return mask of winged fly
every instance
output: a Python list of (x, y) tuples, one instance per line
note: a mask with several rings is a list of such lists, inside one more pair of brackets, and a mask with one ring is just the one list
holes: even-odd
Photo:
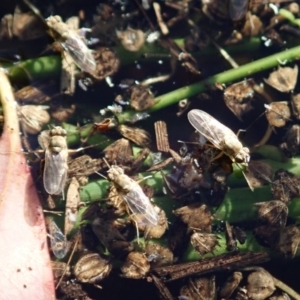
[(68, 156), (68, 149), (66, 140), (66, 136), (67, 132), (62, 127), (57, 126), (50, 130), (42, 131), (38, 137), (38, 141), (41, 147), (45, 152), (45, 164), (43, 174), (43, 181), (44, 187), (47, 193), (51, 195), (58, 195), (62, 193), (64, 189), (67, 177), (67, 172), (68, 168), (67, 164)]
[(52, 217), (46, 217), (46, 223), (49, 233), (49, 234), (51, 249), (56, 258), (60, 259), (64, 258), (67, 253), (69, 249), (69, 245), (67, 240), (65, 236), (55, 222)]
[(250, 152), (248, 148), (244, 147), (232, 130), (222, 124), (210, 115), (202, 110), (192, 109), (188, 114), (188, 119), (192, 126), (206, 138), (210, 142), (218, 149), (228, 156), (233, 162), (240, 163), (247, 166), (250, 160)]
[(62, 21), (61, 16), (51, 16), (45, 20), (49, 28), (49, 32), (54, 39), (61, 44), (62, 48), (69, 54), (77, 66), (83, 71), (92, 74), (96, 69), (96, 63), (92, 53), (85, 43), (76, 30), (70, 29), (68, 25)]
[(159, 219), (159, 217), (154, 207), (147, 196), (146, 196), (141, 187), (137, 182), (124, 173), (124, 170), (120, 167), (115, 165), (109, 166), (108, 174), (108, 178), (115, 186), (117, 190), (121, 195), (127, 204), (130, 211), (133, 215), (133, 220), (137, 223), (149, 228), (157, 226)]

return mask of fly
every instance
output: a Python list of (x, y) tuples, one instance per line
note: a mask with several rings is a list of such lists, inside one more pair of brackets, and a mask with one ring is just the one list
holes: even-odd
[(247, 166), (250, 160), (250, 152), (248, 148), (244, 147), (232, 130), (222, 124), (210, 115), (205, 112), (201, 110), (193, 109), (188, 114), (188, 119), (192, 126), (206, 138), (210, 142), (218, 149), (228, 156), (233, 162), (242, 163)]
[(139, 184), (134, 180), (125, 174), (123, 169), (113, 164), (108, 171), (108, 179), (112, 182), (127, 204), (130, 210), (133, 215), (133, 219), (138, 223), (140, 223), (148, 227), (152, 227), (157, 225), (159, 218), (152, 204), (149, 199), (145, 194)]
[(93, 74), (96, 69), (96, 63), (94, 58), (90, 50), (76, 31), (69, 28), (67, 24), (63, 22), (60, 16), (51, 16), (46, 19), (47, 26), (49, 27), (49, 31), (51, 35), (56, 41), (60, 43), (63, 49), (70, 55), (77, 66), (83, 71), (88, 73)]
[(56, 125), (53, 129), (41, 132), (41, 133), (38, 137), (38, 141), (40, 145), (45, 152), (45, 163), (43, 175), (43, 181), (44, 187), (47, 193), (51, 195), (58, 195), (62, 193), (64, 189), (67, 177), (67, 172), (68, 168), (67, 164), (68, 156), (68, 149), (66, 139), (66, 131), (62, 128)]

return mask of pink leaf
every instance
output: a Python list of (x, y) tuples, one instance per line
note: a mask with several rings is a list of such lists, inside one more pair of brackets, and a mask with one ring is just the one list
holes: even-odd
[(8, 79), (4, 73), (0, 71), (0, 96), (4, 113), (4, 130), (0, 142), (0, 255), (1, 275), (0, 286), (1, 294), (0, 299), (29, 299), (42, 300), (55, 299), (54, 284), (47, 243), (45, 225), (43, 213), (30, 171), (28, 167), (24, 156), (21, 151), (21, 146), (18, 120), (16, 110), (16, 105)]

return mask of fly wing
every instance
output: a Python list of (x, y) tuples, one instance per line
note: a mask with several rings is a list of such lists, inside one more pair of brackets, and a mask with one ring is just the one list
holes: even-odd
[(201, 110), (193, 109), (188, 114), (188, 119), (191, 125), (216, 147), (221, 150), (219, 145), (222, 145), (224, 140), (224, 136), (232, 136), (236, 138), (236, 135), (229, 128), (222, 124), (210, 115), (205, 112)]
[(43, 131), (39, 134), (38, 138), (38, 142), (40, 146), (43, 150), (46, 150), (48, 148), (50, 141), (49, 130), (44, 130), (46, 131)]
[(47, 221), (48, 225), (49, 235), (51, 247), (51, 249), (56, 258), (60, 259), (64, 258), (68, 251), (68, 243), (66, 238), (53, 220), (49, 218)]
[(58, 153), (52, 153), (48, 148), (45, 152), (45, 164), (44, 168), (43, 179), (44, 187), (47, 193), (51, 195), (57, 195), (61, 194), (64, 188), (67, 176), (67, 150), (63, 150)]
[(136, 188), (131, 190), (127, 193), (124, 195), (124, 199), (127, 203), (132, 213), (138, 218), (140, 222), (144, 223), (146, 225), (156, 226), (158, 222), (158, 216), (154, 208), (149, 199), (144, 193), (142, 189), (138, 186), (140, 188)]
[(96, 69), (96, 63), (94, 58), (90, 50), (82, 40), (80, 37), (72, 36), (71, 36), (64, 40), (61, 44), (63, 47), (69, 54), (72, 58), (77, 66), (82, 70), (88, 73), (93, 73)]

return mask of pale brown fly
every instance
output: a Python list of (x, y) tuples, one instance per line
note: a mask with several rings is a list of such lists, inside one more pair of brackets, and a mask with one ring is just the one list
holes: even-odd
[(60, 43), (63, 49), (70, 55), (77, 66), (83, 71), (93, 74), (96, 69), (96, 63), (94, 58), (90, 50), (76, 31), (69, 28), (67, 24), (63, 22), (60, 16), (52, 16), (46, 19), (47, 26), (49, 27), (49, 31), (51, 35), (56, 41)]
[(136, 222), (141, 224), (147, 227), (152, 227), (157, 225), (159, 218), (152, 204), (147, 196), (146, 196), (141, 187), (137, 182), (125, 174), (123, 169), (113, 164), (108, 171), (108, 178), (116, 187), (116, 188), (126, 202), (131, 212), (134, 216), (133, 218)]
[(38, 141), (40, 145), (45, 152), (45, 163), (43, 175), (43, 179), (44, 187), (47, 193), (51, 195), (58, 195), (62, 193), (64, 189), (67, 177), (67, 172), (68, 168), (67, 164), (68, 156), (68, 151), (66, 139), (66, 131), (62, 128), (56, 125), (53, 129), (41, 132), (41, 133), (38, 137)]
[(247, 166), (250, 160), (250, 152), (248, 148), (244, 147), (233, 132), (229, 128), (222, 124), (210, 115), (205, 112), (201, 110), (193, 109), (188, 114), (188, 119), (192, 126), (206, 138), (210, 142), (218, 149), (222, 151), (226, 155), (230, 158), (233, 162), (242, 163)]

